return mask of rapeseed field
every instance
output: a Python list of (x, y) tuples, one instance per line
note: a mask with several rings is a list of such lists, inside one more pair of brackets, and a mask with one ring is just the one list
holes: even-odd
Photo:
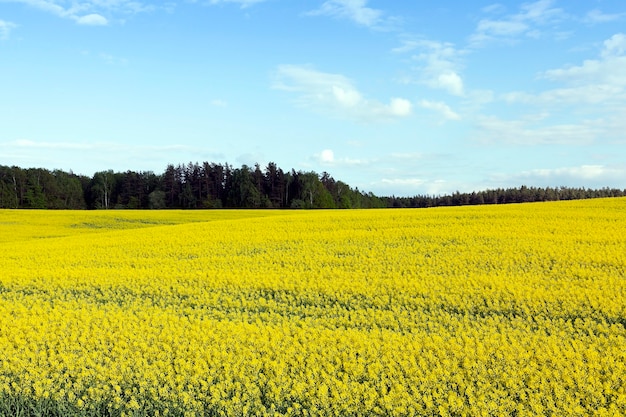
[(562, 202), (426, 209), (311, 211), (0, 211), (0, 415), (43, 416), (626, 416), (626, 198)]

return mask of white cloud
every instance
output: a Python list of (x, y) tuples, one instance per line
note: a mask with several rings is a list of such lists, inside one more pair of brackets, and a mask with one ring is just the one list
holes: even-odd
[(583, 179), (594, 179), (611, 173), (612, 171), (601, 165), (583, 165), (578, 167), (571, 167), (551, 169), (538, 169), (526, 172), (534, 175), (546, 177), (553, 176), (566, 176), (575, 177)]
[(400, 40), (401, 46), (393, 48), (392, 49), (391, 51), (395, 53), (404, 53), (412, 51), (420, 47), (422, 41), (411, 39), (402, 39)]
[(156, 7), (152, 5), (146, 5), (136, 0), (100, 0), (77, 2), (68, 2), (64, 0), (0, 0), (6, 2), (22, 3), (45, 12), (50, 13), (59, 17), (72, 20), (81, 25), (106, 25), (110, 22), (104, 15), (129, 15), (152, 10)]
[(393, 49), (394, 52), (407, 52), (418, 48), (420, 52), (412, 57), (422, 65), (416, 69), (419, 73), (417, 82), (427, 85), (432, 88), (447, 91), (450, 95), (460, 96), (464, 96), (464, 85), (463, 80), (459, 73), (461, 65), (461, 56), (465, 54), (465, 51), (459, 50), (451, 43), (426, 40), (405, 39), (400, 47)]
[(108, 20), (100, 14), (93, 13), (87, 15), (78, 17), (75, 19), (78, 24), (84, 25), (103, 26), (108, 24)]
[(334, 161), (334, 153), (333, 151), (329, 149), (325, 149), (320, 153), (319, 158), (320, 162), (325, 163), (333, 163)]
[(503, 13), (505, 11), (505, 7), (500, 4), (496, 3), (491, 5), (484, 7), (481, 9), (484, 13), (495, 14)]
[(354, 107), (358, 105), (363, 99), (358, 91), (352, 88), (346, 88), (334, 85), (332, 87), (332, 92), (334, 97), (339, 104), (344, 107)]
[(555, 3), (555, 0), (540, 0), (534, 2), (522, 4), (520, 13), (514, 17), (517, 19), (529, 21), (538, 23), (551, 22), (558, 20), (563, 16), (563, 9), (550, 7)]
[(450, 120), (459, 120), (460, 116), (455, 112), (446, 104), (442, 102), (438, 102), (426, 100), (421, 100), (419, 104), (423, 108), (435, 111), (442, 115), (445, 119)]
[(585, 165), (553, 168), (543, 168), (524, 171), (516, 174), (504, 174), (494, 175), (493, 179), (499, 182), (504, 182), (512, 184), (532, 184), (538, 186), (562, 186), (599, 188), (604, 187), (614, 187), (623, 188), (623, 179), (626, 175), (626, 166), (610, 166), (598, 164)]
[(389, 107), (389, 114), (397, 116), (407, 116), (411, 114), (412, 110), (412, 105), (410, 101), (406, 99), (400, 98), (392, 98)]
[(469, 112), (474, 113), (478, 112), (487, 105), (494, 102), (496, 98), (496, 96), (494, 92), (490, 90), (485, 90), (475, 89), (469, 91), (466, 96), (468, 98), (464, 101), (463, 106), (464, 112)]
[(531, 146), (543, 144), (574, 145), (582, 145), (592, 143), (600, 137), (603, 130), (601, 123), (590, 120), (585, 120), (578, 123), (568, 123), (549, 125), (532, 117), (515, 120), (503, 120), (494, 116), (484, 116), (479, 118), (476, 124), (478, 131), (475, 137), (477, 141), (486, 144), (498, 143), (502, 144)]
[(435, 84), (438, 87), (447, 91), (452, 95), (461, 96), (463, 95), (463, 80), (456, 72), (452, 71), (448, 71), (439, 75)]
[(614, 35), (608, 39), (604, 43), (604, 48), (601, 54), (602, 57), (607, 58), (624, 55), (626, 51), (626, 35), (623, 33), (619, 33)]
[(17, 25), (11, 22), (0, 20), (0, 40), (4, 40), (8, 39), (11, 32), (11, 31), (17, 27)]
[(594, 85), (605, 84), (617, 86), (626, 86), (626, 73), (624, 70), (626, 62), (626, 36), (622, 33), (618, 33), (605, 41), (603, 50), (600, 53), (600, 59), (590, 60), (585, 60), (581, 65), (545, 71), (541, 76), (550, 80), (570, 83), (575, 85), (596, 84)]
[(306, 13), (309, 15), (321, 15), (330, 16), (336, 18), (342, 18), (351, 20), (360, 25), (368, 27), (376, 27), (382, 23), (383, 11), (367, 7), (367, 0), (329, 0), (324, 2), (320, 8)]
[(318, 164), (326, 166), (341, 167), (350, 167), (361, 166), (361, 167), (370, 165), (373, 161), (369, 160), (356, 159), (348, 157), (336, 157), (335, 152), (331, 149), (325, 149), (320, 152), (313, 155), (310, 159), (314, 161)]
[(565, 17), (564, 11), (559, 8), (552, 7), (554, 0), (540, 0), (530, 3), (522, 4), (518, 13), (505, 16), (500, 19), (493, 19), (489, 18), (480, 20), (474, 32), (469, 38), (469, 42), (472, 47), (479, 47), (490, 41), (498, 40), (502, 40), (510, 42), (518, 39), (522, 36), (537, 38), (541, 36), (541, 32), (538, 27), (553, 23)]
[(602, 109), (608, 114), (613, 113), (617, 106), (626, 102), (626, 52), (626, 35), (618, 33), (605, 41), (597, 59), (589, 59), (578, 65), (548, 70), (539, 74), (539, 78), (564, 84), (566, 86), (549, 90), (536, 94), (532, 94), (525, 92), (513, 92), (503, 95), (504, 99), (511, 103), (554, 105), (588, 104), (596, 106), (588, 110), (597, 110)]
[(595, 9), (588, 12), (584, 19), (585, 22), (588, 23), (593, 24), (610, 22), (620, 20), (626, 17), (626, 13), (607, 14), (597, 9)]
[(513, 36), (521, 34), (528, 30), (529, 25), (521, 21), (503, 21), (485, 20), (481, 20), (476, 28), (477, 32), (488, 36)]
[(378, 101), (365, 98), (356, 88), (350, 79), (340, 74), (324, 73), (307, 66), (283, 65), (277, 68), (275, 81), (273, 87), (296, 94), (298, 97), (297, 102), (300, 106), (310, 108), (338, 117), (368, 122), (386, 120), (410, 115), (412, 108), (410, 101), (403, 98), (392, 98), (388, 104), (384, 104)]
[(561, 105), (584, 104), (592, 104), (590, 105), (604, 104), (615, 101), (621, 101), (626, 98), (624, 94), (624, 89), (618, 86), (604, 83), (604, 84), (585, 85), (573, 87), (552, 89), (536, 94), (532, 94), (524, 92), (513, 92), (504, 94), (502, 97), (506, 102), (513, 103), (520, 103), (536, 105)]
[(68, 17), (68, 12), (63, 7), (51, 0), (50, 1), (46, 0), (13, 0), (19, 3), (23, 3), (35, 8), (54, 14), (61, 17)]

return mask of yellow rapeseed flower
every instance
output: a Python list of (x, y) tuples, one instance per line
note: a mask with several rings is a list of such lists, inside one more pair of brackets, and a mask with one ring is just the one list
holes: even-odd
[(54, 407), (56, 414), (95, 415), (99, 412), (112, 415), (398, 416), (411, 415), (626, 415), (626, 397), (626, 198), (551, 203), (410, 210), (283, 211), (0, 211), (0, 398), (7, 404)]

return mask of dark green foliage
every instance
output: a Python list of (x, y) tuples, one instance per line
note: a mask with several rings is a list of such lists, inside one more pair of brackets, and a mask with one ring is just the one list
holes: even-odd
[(520, 203), (530, 202), (553, 201), (626, 196), (626, 189), (622, 190), (613, 188), (592, 189), (563, 187), (555, 188), (541, 188), (523, 186), (515, 188), (488, 190), (469, 193), (459, 193), (458, 191), (451, 195), (438, 196), (390, 197), (381, 198), (386, 202), (386, 207), (396, 207), (417, 208), (447, 206)]
[(82, 209), (86, 208), (83, 183), (90, 180), (86, 177), (81, 177), (74, 174), (58, 170), (50, 171), (39, 168), (24, 169), (14, 166), (0, 166), (0, 208), (37, 208), (60, 209)]

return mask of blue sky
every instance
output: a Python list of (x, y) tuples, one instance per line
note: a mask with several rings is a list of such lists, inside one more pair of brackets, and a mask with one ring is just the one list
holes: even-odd
[(142, 0), (0, 0), (0, 164), (70, 170), (87, 176), (104, 169), (163, 172), (167, 164), (210, 161), (235, 165), (275, 162), (280, 168), (328, 173), (354, 187), (380, 195), (434, 194), (518, 186), (626, 187), (626, 4), (621, 0), (554, 0), (493, 2), (345, 0), (175, 0), (156, 3)]

